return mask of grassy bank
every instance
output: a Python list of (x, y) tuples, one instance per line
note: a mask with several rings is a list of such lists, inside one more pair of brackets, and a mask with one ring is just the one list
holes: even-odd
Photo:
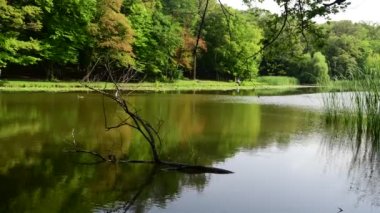
[[(175, 91), (198, 90), (234, 90), (236, 89), (245, 90), (271, 88), (278, 88), (295, 87), (299, 86), (297, 81), (295, 79), (287, 77), (262, 77), (252, 81), (245, 81), (239, 86), (234, 82), (210, 81), (202, 81), (198, 80), (194, 81), (190, 80), (181, 80), (169, 83), (165, 82), (149, 82), (135, 83), (121, 84), (121, 87), (126, 90), (147, 91)], [(0, 91), (37, 91), (58, 92), (81, 91), (88, 91), (89, 89), (79, 82), (61, 82), (39, 81), (27, 81), (5, 80), (0, 80)], [(89, 84), (90, 86), (101, 89), (114, 89), (114, 84), (103, 82), (95, 82)]]

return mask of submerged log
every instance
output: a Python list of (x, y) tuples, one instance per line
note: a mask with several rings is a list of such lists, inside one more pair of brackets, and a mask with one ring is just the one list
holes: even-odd
[(66, 150), (66, 152), (85, 154), (88, 154), (93, 156), (102, 161), (99, 162), (119, 163), (132, 164), (150, 164), (160, 166), (162, 171), (176, 171), (188, 174), (202, 174), (206, 173), (217, 174), (231, 174), (235, 172), (233, 172), (225, 169), (213, 167), (197, 165), (186, 164), (174, 162), (162, 161), (137, 160), (119, 160), (113, 155), (112, 154), (112, 158), (107, 158), (102, 156), (101, 154), (94, 151), (83, 150), (79, 149), (76, 149), (72, 150)]
[(161, 170), (166, 171), (176, 171), (189, 174), (200, 174), (204, 173), (223, 174), (230, 174), (234, 173), (234, 172), (224, 169), (213, 167), (197, 165), (186, 164), (174, 162), (162, 161), (158, 162), (158, 163), (154, 161), (132, 160), (122, 160), (118, 162), (125, 163), (137, 163), (154, 164), (163, 167)]
[(202, 174), (206, 173), (219, 174), (231, 174), (234, 172), (227, 170), (223, 169), (214, 167), (210, 167), (197, 165), (186, 165), (185, 164), (181, 165), (171, 166), (163, 170), (170, 171), (176, 171), (188, 174)]
[(118, 162), (123, 163), (131, 163), (150, 164), (154, 164), (163, 167), (161, 170), (166, 171), (176, 171), (189, 174), (201, 174), (205, 173), (220, 174), (230, 174), (234, 173), (234, 172), (224, 169), (213, 167), (197, 165), (186, 164), (174, 162), (161, 161), (159, 162), (152, 161), (136, 160), (121, 160)]

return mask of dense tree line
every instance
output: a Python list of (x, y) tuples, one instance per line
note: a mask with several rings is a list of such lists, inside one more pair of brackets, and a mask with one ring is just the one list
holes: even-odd
[(61, 78), (80, 78), (91, 72), (102, 72), (106, 67), (118, 70), (137, 70), (138, 76), (153, 80), (170, 80), (193, 77), (218, 80), (251, 79), (258, 75), (283, 75), (297, 77), (302, 83), (324, 83), (330, 78), (348, 78), (357, 72), (372, 72), (378, 66), (380, 55), (380, 29), (377, 25), (361, 23), (357, 24), (346, 21), (318, 25), (310, 21), (314, 16), (332, 12), (337, 9), (327, 11), (327, 6), (320, 6), (316, 3), (311, 4), (304, 10), (299, 9), (302, 5), (289, 5), (288, 1), (277, 1), (286, 8), (281, 16), (259, 9), (252, 9), (245, 11), (239, 11), (220, 4), (218, 0), (44, 0), (14, 1), (0, 0), (0, 66), (8, 76), (37, 76), (50, 79)]
[[(359, 73), (364, 73), (380, 69), (374, 69), (380, 65), (380, 51), (379, 47), (380, 37), (380, 27), (378, 24), (364, 23), (353, 23), (349, 21), (328, 22), (324, 24), (314, 24), (311, 29), (303, 34), (297, 32), (298, 29), (294, 27), (294, 20), (290, 20), (289, 28), (288, 26), (274, 43), (264, 50), (260, 67), (260, 74), (265, 75), (280, 75), (297, 77), (303, 83), (309, 83), (326, 82), (327, 78), (338, 79), (349, 79), (356, 76)], [(271, 28), (265, 27), (271, 20), (261, 20), (260, 26), (265, 30), (266, 36), (273, 34)], [(271, 16), (263, 16), (267, 18)]]

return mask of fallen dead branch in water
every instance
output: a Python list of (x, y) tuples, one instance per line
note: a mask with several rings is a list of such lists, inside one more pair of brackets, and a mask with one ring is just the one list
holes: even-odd
[[(158, 127), (154, 127), (150, 122), (142, 118), (138, 111), (127, 102), (127, 99), (130, 93), (122, 94), (123, 90), (119, 86), (120, 82), (124, 84), (130, 81), (134, 76), (131, 69), (125, 70), (113, 70), (112, 61), (106, 61), (105, 67), (107, 80), (113, 82), (116, 91), (107, 91), (94, 88), (85, 83), (84, 86), (101, 95), (112, 100), (115, 103), (123, 110), (125, 118), (124, 118), (117, 124), (110, 126), (108, 124), (105, 107), (103, 102), (103, 112), (105, 127), (107, 131), (124, 127), (128, 127), (140, 133), (149, 145), (153, 159), (149, 161), (141, 160), (129, 160), (117, 159), (115, 155), (110, 154), (106, 156), (94, 151), (81, 149), (78, 145), (75, 139), (75, 131), (72, 132), (73, 142), (73, 149), (65, 151), (73, 153), (78, 153), (91, 155), (99, 159), (99, 162), (122, 163), (129, 163), (152, 164), (160, 166), (162, 170), (169, 171), (175, 171), (192, 174), (210, 173), (219, 174), (229, 174), (234, 172), (224, 169), (198, 165), (193, 165), (174, 162), (169, 162), (161, 160), (157, 150), (156, 144), (162, 144), (162, 141), (159, 132), (162, 122), (158, 122)], [(91, 73), (84, 78), (84, 82), (91, 82), (90, 77)]]
[(74, 153), (87, 154), (99, 159), (96, 163), (101, 163), (105, 162), (112, 163), (135, 164), (153, 164), (159, 166), (162, 171), (176, 171), (189, 174), (201, 174), (205, 173), (220, 174), (230, 174), (234, 172), (227, 170), (219, 168), (206, 166), (186, 164), (174, 162), (162, 161), (157, 162), (153, 160), (128, 160), (118, 159), (113, 155), (104, 156), (97, 152), (93, 151), (78, 149), (73, 149), (71, 150), (66, 150), (66, 152)]

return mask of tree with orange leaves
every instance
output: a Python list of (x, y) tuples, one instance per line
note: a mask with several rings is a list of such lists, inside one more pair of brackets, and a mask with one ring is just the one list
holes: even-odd
[(128, 19), (125, 15), (120, 12), (123, 1), (121, 0), (100, 0), (98, 3), (98, 15), (94, 22), (90, 27), (90, 33), (94, 36), (96, 43), (96, 49), (94, 55), (96, 60), (101, 63), (107, 63), (112, 62), (113, 65), (121, 67), (129, 67), (135, 64), (132, 45), (134, 38), (134, 32)]

